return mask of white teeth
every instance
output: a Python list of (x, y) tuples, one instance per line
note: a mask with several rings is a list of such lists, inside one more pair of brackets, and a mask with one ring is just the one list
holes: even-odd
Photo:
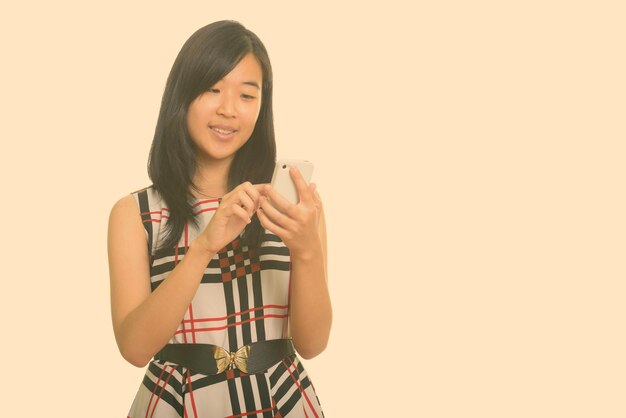
[(212, 129), (218, 133), (225, 135), (226, 135), (230, 134), (234, 132), (233, 130), (226, 130), (218, 128), (213, 127)]

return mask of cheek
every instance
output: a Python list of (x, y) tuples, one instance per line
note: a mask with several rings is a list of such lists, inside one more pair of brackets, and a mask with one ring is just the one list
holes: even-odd
[(188, 111), (186, 119), (187, 129), (192, 139), (195, 141), (203, 134), (205, 127), (205, 119), (199, 109), (192, 107), (190, 107)]
[(248, 109), (246, 114), (246, 118), (250, 126), (250, 129), (254, 129), (260, 113), (260, 106), (255, 106), (255, 107)]
[(210, 115), (215, 112), (216, 105), (214, 100), (212, 100), (210, 96), (205, 95), (201, 95), (200, 97), (194, 100), (188, 108), (187, 115), (187, 121), (188, 125), (200, 123), (207, 120)]
[(186, 121), (187, 127), (187, 129), (192, 138), (195, 137), (197, 129), (196, 127), (197, 125), (197, 118), (195, 114), (190, 110), (187, 115)]

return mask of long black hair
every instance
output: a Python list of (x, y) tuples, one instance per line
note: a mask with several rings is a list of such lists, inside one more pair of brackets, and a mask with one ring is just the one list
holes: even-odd
[[(237, 152), (231, 164), (228, 176), (228, 191), (244, 182), (261, 183), (270, 181), (276, 157), (272, 102), (272, 69), (266, 49), (258, 37), (236, 21), (219, 21), (200, 28), (185, 42), (174, 63), (167, 80), (148, 161), (148, 173), (154, 188), (164, 200), (170, 212), (164, 239), (156, 253), (163, 254), (172, 250), (178, 243), (187, 221), (198, 227), (192, 204), (193, 177), (196, 169), (196, 152), (187, 128), (187, 112), (191, 102), (223, 78), (250, 52), (254, 55), (262, 70), (261, 108), (251, 137)], [(255, 215), (243, 233), (243, 244), (253, 248), (260, 246), (263, 238), (263, 228)]]

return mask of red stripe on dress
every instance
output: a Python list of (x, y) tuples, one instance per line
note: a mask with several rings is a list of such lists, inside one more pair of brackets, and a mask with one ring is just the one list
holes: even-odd
[(306, 393), (302, 388), (299, 381), (295, 378), (290, 370), (291, 366), (294, 366), (294, 369), (298, 369), (290, 358), (289, 360), (291, 364), (291, 365), (288, 366), (285, 362), (285, 360), (282, 360), (282, 363), (286, 366), (289, 373), (296, 386), (307, 402), (309, 406), (313, 412), (316, 418), (319, 418), (311, 402)]
[(149, 400), (148, 406), (146, 410), (146, 413), (145, 418), (147, 418), (151, 403), (157, 388), (165, 371), (165, 366), (164, 366), (152, 392), (151, 396)]
[[(248, 320), (237, 322), (233, 324), (229, 324), (221, 327), (207, 328), (196, 328), (194, 332), (220, 331), (228, 328), (234, 326), (236, 326), (255, 321), (260, 319), (273, 318), (287, 318), (288, 316), (287, 314), (281, 315), (275, 315), (269, 314), (258, 317), (252, 318)], [(180, 331), (176, 331), (175, 335), (185, 332), (187, 332), (183, 330), (178, 330)]]
[(147, 211), (145, 212), (141, 212), (140, 215), (155, 214), (159, 214), (162, 212), (160, 211)]
[(270, 407), (265, 409), (242, 413), (241, 414), (233, 415), (226, 417), (227, 418), (235, 418), (247, 416), (261, 413), (268, 412), (272, 411), (273, 408)]
[(192, 205), (192, 209), (193, 208), (197, 207), (202, 204), (209, 203), (219, 202), (221, 200), (219, 199), (207, 199), (197, 202), (196, 204)]
[[(173, 372), (175, 369), (173, 366), (171, 371), (168, 377), (164, 382), (158, 397), (156, 401), (155, 402), (150, 418), (152, 418), (154, 414), (158, 403), (161, 398), (162, 394), (170, 379), (173, 375)], [(166, 366), (164, 366), (164, 370)]]
[[(192, 335), (192, 342), (195, 343), (196, 343), (196, 339), (195, 334), (196, 330), (194, 329), (193, 310), (192, 308), (193, 302), (189, 305), (188, 309), (188, 313), (190, 318), (191, 319), (186, 322), (190, 322), (191, 326), (191, 330), (190, 331)], [(184, 326), (183, 324), (183, 328), (184, 330)]]
[(146, 413), (145, 417), (147, 418), (151, 403), (156, 391), (157, 387), (159, 387), (159, 384), (162, 378), (164, 371), (165, 373), (165, 368), (163, 368), (159, 377), (152, 392), (148, 405), (147, 410), (146, 408)]
[(187, 373), (188, 371), (187, 375), (189, 388), (189, 393), (191, 401), (192, 407), (194, 413), (194, 417), (198, 417), (194, 398), (193, 393), (192, 385), (190, 375), (190, 371), (188, 368)]
[[(222, 321), (226, 320), (231, 317), (238, 316), (249, 313), (255, 311), (265, 309), (287, 309), (289, 305), (264, 305), (264, 306), (252, 308), (245, 311), (237, 312), (228, 315), (223, 317), (203, 318), (195, 319), (193, 323), (205, 322), (218, 321)], [(184, 320), (184, 322), (189, 322), (189, 320)]]

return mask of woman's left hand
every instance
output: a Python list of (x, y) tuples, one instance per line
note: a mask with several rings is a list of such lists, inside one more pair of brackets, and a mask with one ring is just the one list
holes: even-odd
[(322, 210), (321, 198), (315, 190), (316, 186), (312, 183), (307, 185), (298, 169), (293, 167), (290, 170), (290, 174), (295, 184), (299, 199), (298, 203), (294, 204), (287, 200), (270, 185), (265, 186), (265, 197), (261, 197), (261, 204), (257, 214), (262, 226), (282, 239), (289, 249), (292, 257), (305, 257), (319, 253), (322, 244), (319, 231), (319, 221)]

